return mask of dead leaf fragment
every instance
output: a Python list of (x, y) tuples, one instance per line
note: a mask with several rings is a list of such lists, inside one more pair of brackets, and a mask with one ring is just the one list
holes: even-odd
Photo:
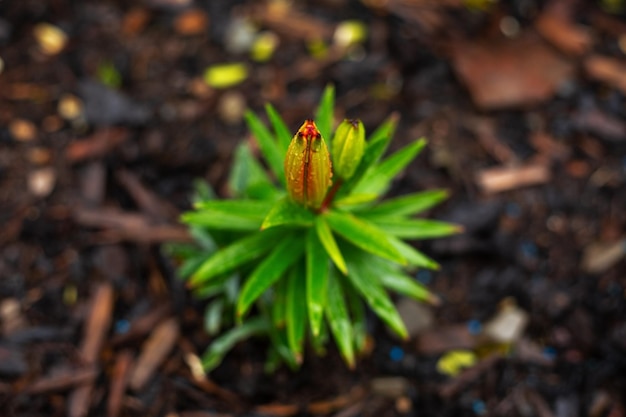
[(157, 326), (142, 348), (142, 352), (137, 361), (136, 365), (131, 373), (129, 386), (136, 391), (141, 389), (167, 357), (178, 339), (179, 331), (179, 325), (175, 318), (171, 318)]
[(583, 254), (582, 265), (583, 270), (589, 273), (600, 273), (606, 271), (622, 259), (626, 254), (626, 238), (619, 241), (610, 243), (601, 243), (599, 242), (593, 243), (586, 247)]
[(540, 34), (550, 43), (565, 53), (574, 56), (578, 56), (582, 55), (590, 50), (593, 44), (593, 40), (589, 31), (582, 26), (573, 23), (555, 11), (548, 9), (535, 21), (535, 26)]
[(191, 9), (184, 12), (177, 17), (174, 22), (174, 28), (179, 34), (189, 36), (202, 34), (202, 33), (206, 32), (209, 22), (209, 17), (205, 12), (199, 9)]
[(493, 109), (531, 105), (546, 100), (553, 96), (564, 82), (571, 78), (574, 68), (572, 64), (552, 50), (536, 34), (528, 32), (512, 40), (505, 39), (476, 41), (460, 41), (454, 46), (452, 59), (454, 68), (461, 79), (466, 85), (475, 103), (483, 109)]
[(595, 80), (606, 83), (626, 94), (626, 62), (613, 58), (597, 55), (591, 55), (584, 62), (584, 68), (589, 77)]

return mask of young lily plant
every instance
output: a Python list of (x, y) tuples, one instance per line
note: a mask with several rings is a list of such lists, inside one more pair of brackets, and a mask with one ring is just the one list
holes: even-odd
[(295, 370), (302, 362), (307, 340), (315, 353), (322, 354), (331, 335), (347, 365), (354, 368), (357, 356), (366, 348), (366, 308), (370, 309), (397, 335), (406, 339), (407, 331), (389, 292), (436, 304), (437, 298), (409, 274), (419, 268), (437, 269), (438, 264), (405, 241), (447, 236), (461, 231), (458, 225), (414, 217), (445, 199), (448, 194), (443, 190), (421, 191), (382, 201), (396, 176), (415, 158), (425, 145), (425, 140), (419, 139), (383, 158), (397, 125), (393, 116), (367, 137), (360, 120), (343, 120), (333, 133), (334, 91), (330, 86), (324, 92), (314, 120), (306, 120), (293, 137), (283, 120), (271, 105), (265, 106), (271, 129), (250, 111), (245, 116), (268, 170), (255, 158), (249, 144), (238, 147), (229, 181), (233, 199), (217, 199), (207, 190), (198, 193), (194, 209), (181, 216), (199, 243), (196, 247), (178, 248), (177, 254), (184, 260), (179, 272), (197, 296), (210, 298), (205, 317), (207, 331), (216, 336), (202, 358), (207, 372), (219, 365), (225, 354), (239, 342), (252, 336), (265, 335), (269, 340), (268, 369), (272, 370), (283, 361)]

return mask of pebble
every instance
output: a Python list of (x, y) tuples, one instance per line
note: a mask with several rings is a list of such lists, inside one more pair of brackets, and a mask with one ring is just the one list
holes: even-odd
[(485, 323), (484, 328), (484, 334), (494, 341), (501, 343), (511, 343), (517, 341), (523, 333), (529, 320), (528, 313), (518, 307), (513, 303), (506, 302), (498, 313), (492, 319)]
[(28, 189), (35, 197), (45, 197), (49, 195), (55, 187), (56, 179), (56, 172), (52, 166), (33, 170), (28, 176)]
[(241, 122), (246, 106), (246, 102), (245, 97), (241, 93), (234, 91), (223, 94), (218, 103), (218, 112), (223, 121), (231, 125), (235, 125)]
[(20, 142), (29, 142), (35, 139), (37, 135), (37, 129), (33, 122), (23, 119), (15, 119), (10, 122), (9, 127), (9, 131), (12, 137), (16, 140)]
[(57, 110), (60, 116), (64, 119), (70, 121), (74, 120), (82, 116), (84, 111), (84, 106), (82, 100), (75, 96), (71, 94), (64, 94), (60, 99), (58, 103)]
[(67, 43), (68, 39), (67, 35), (57, 26), (47, 23), (39, 23), (34, 27), (33, 32), (40, 49), (44, 54), (49, 56), (56, 55), (62, 51)]
[(427, 329), (432, 328), (434, 321), (434, 317), (430, 308), (421, 303), (409, 298), (401, 298), (397, 304), (397, 310), (405, 325), (409, 335), (412, 338), (420, 334)]

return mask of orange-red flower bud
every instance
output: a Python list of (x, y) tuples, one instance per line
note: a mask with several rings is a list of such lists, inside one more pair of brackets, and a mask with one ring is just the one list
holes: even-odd
[(285, 170), (287, 189), (292, 199), (297, 202), (310, 208), (319, 208), (331, 183), (332, 172), (330, 156), (327, 146), (313, 120), (305, 121), (293, 138), (288, 148), (285, 161)]

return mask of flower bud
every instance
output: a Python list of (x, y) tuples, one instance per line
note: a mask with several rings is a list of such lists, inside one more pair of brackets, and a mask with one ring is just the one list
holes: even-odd
[(329, 152), (325, 142), (313, 120), (305, 121), (293, 138), (288, 148), (285, 160), (285, 173), (288, 193), (293, 200), (307, 207), (317, 209), (322, 204), (328, 188), (331, 184), (332, 171)]
[(338, 127), (332, 142), (333, 160), (335, 172), (341, 179), (346, 180), (351, 178), (359, 164), (364, 153), (365, 145), (365, 132), (364, 127), (361, 121), (355, 119), (351, 120), (345, 119)]

